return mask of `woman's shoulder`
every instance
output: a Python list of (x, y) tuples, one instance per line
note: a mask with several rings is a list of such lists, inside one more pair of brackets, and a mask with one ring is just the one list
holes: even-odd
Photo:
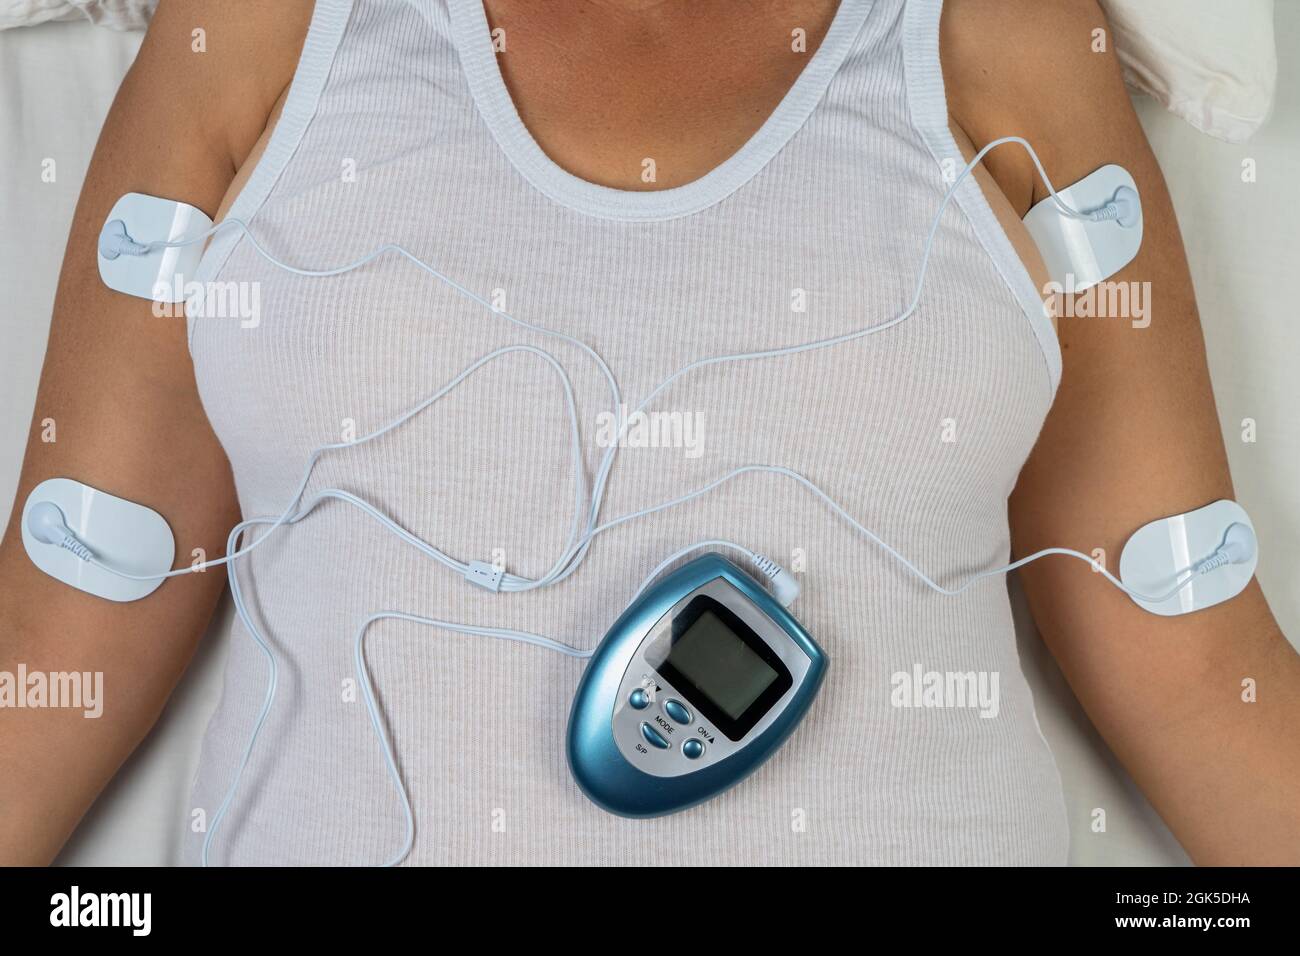
[(234, 169), (239, 167), (258, 141), (277, 103), (291, 82), (314, 9), (314, 0), (224, 0), (220, 4), (202, 0), (161, 0), (127, 82), (154, 85), (166, 90), (175, 107), (159, 120), (177, 126), (177, 132), (192, 136), (227, 154)]
[[(1087, 138), (1090, 127), (1104, 125), (1106, 113), (1130, 109), (1106, 16), (1095, 0), (946, 0), (940, 25), (941, 58), (951, 118), (979, 146), (1011, 132), (1028, 138), (1045, 162), (1060, 148), (1072, 153), (1071, 143)], [(987, 159), (988, 167), (1021, 215), (1043, 194), (1027, 155), (1018, 150), (998, 150)]]

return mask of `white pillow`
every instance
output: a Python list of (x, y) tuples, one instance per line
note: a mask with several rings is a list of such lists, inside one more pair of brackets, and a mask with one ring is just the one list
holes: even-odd
[(1129, 85), (1156, 98), (1164, 107), (1207, 134), (1231, 143), (1244, 142), (1264, 123), (1271, 111), (1277, 79), (1277, 58), (1273, 26), (1274, 0), (1100, 0), (1113, 28), (1115, 48)]
[(32, 25), (54, 20), (70, 20), (87, 19), (94, 23), (121, 31), (145, 28), (159, 0), (0, 0), (0, 29)]

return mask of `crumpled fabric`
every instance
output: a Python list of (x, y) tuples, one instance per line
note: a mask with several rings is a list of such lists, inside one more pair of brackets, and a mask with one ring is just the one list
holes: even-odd
[(0, 29), (34, 25), (51, 21), (88, 20), (96, 24), (120, 31), (144, 30), (159, 0), (0, 0)]

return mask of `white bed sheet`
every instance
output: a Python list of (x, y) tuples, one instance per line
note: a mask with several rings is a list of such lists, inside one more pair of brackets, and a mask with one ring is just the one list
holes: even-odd
[[(1293, 210), (1300, 207), (1300, 4), (1279, 4), (1277, 28), (1281, 71), (1275, 117), (1252, 142), (1239, 147), (1213, 141), (1146, 100), (1138, 106), (1175, 198), (1199, 298), (1215, 388), (1237, 490), (1260, 532), (1262, 558), (1259, 575), (1279, 620), (1294, 642), (1300, 634), (1300, 468), (1300, 416), (1296, 416), (1295, 356), (1300, 355), (1300, 329), (1292, 302), (1297, 236)], [(91, 150), (119, 80), (132, 60), (141, 36), (99, 29), (88, 23), (60, 23), (0, 32), (0, 224), (0, 343), (0, 506), (12, 502), (39, 375), (62, 250)], [(190, 812), (188, 801), (201, 735), (219, 696), (227, 606), (155, 730), (98, 801), (58, 860), (67, 865), (174, 864)], [(1093, 730), (1035, 633), (1017, 593), (1023, 666), (1034, 690), (1041, 724), (1058, 762), (1066, 790), (1075, 865), (1186, 864), (1187, 858)], [(1256, 419), (1259, 438), (1253, 445), (1238, 440), (1243, 418)], [(1093, 808), (1106, 809), (1106, 832), (1092, 832)], [(1240, 174), (1245, 160), (1253, 160), (1259, 181), (1244, 184)], [(56, 161), (56, 182), (42, 182), (42, 161)]]

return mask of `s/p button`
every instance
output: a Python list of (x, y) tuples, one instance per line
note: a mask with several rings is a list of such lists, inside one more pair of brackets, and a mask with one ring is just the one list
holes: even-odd
[(647, 722), (642, 722), (640, 726), (642, 736), (651, 745), (659, 749), (668, 749), (671, 745), (664, 737)]

